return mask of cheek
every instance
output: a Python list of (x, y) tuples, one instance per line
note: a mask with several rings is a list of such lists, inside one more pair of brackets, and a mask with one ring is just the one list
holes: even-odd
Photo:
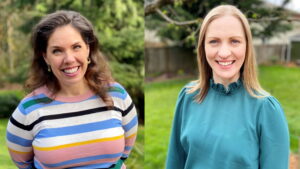
[(209, 47), (205, 47), (205, 54), (206, 58), (208, 61), (209, 62), (213, 61), (214, 60), (215, 60), (216, 53), (216, 49)]
[(63, 61), (61, 58), (57, 57), (49, 56), (48, 59), (48, 63), (52, 66), (50, 67), (54, 67), (59, 68)]
[(78, 53), (78, 57), (79, 56), (81, 60), (87, 60), (87, 59), (89, 55), (89, 51), (86, 49), (82, 50)]
[(241, 47), (236, 49), (235, 51), (235, 55), (240, 61), (244, 61), (246, 53), (246, 47), (242, 46)]

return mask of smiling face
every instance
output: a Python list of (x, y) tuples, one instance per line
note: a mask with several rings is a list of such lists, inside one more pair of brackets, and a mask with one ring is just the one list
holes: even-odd
[(72, 85), (81, 85), (85, 83), (85, 79), (84, 75), (85, 75), (87, 69), (88, 63), (87, 59), (89, 55), (89, 47), (83, 40), (80, 33), (74, 28), (70, 25), (60, 27), (56, 28), (49, 38), (46, 53), (44, 54), (44, 58), (47, 64), (51, 66), (51, 69), (53, 73), (58, 80), (61, 87), (63, 88), (68, 87)]
[(244, 30), (240, 20), (232, 15), (226, 15), (221, 17), (214, 19), (208, 26), (206, 31), (204, 45), (205, 43), (205, 52), (206, 58), (208, 63), (212, 69), (214, 81), (221, 84), (228, 85), (229, 83), (237, 81), (240, 75), (240, 70), (244, 62), (246, 53), (246, 46), (247, 44)]

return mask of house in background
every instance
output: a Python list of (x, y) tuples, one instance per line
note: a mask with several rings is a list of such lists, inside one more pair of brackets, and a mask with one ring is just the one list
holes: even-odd
[[(294, 20), (288, 22), (287, 20), (288, 23), (292, 24), (292, 30), (285, 33), (282, 33), (269, 39), (266, 43), (263, 43), (261, 39), (254, 38), (254, 44), (258, 63), (279, 62), (292, 62), (299, 63), (300, 61), (300, 13), (298, 12), (288, 10), (286, 11), (290, 14), (290, 18)], [(272, 5), (268, 4), (269, 7), (272, 7)]]

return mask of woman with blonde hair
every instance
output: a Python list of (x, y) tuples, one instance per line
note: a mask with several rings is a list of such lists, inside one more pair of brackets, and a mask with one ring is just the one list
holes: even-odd
[(289, 149), (289, 134), (288, 127), (284, 113), (279, 103), (276, 99), (261, 88), (258, 80), (256, 70), (256, 63), (252, 41), (252, 37), (248, 21), (241, 11), (234, 6), (230, 5), (222, 5), (212, 9), (204, 19), (201, 27), (198, 44), (198, 56), (199, 76), (198, 80), (190, 83), (181, 90), (177, 102), (166, 166), (167, 169), (275, 169), (288, 169)]
[(122, 169), (126, 168), (124, 162), (132, 149), (135, 141), (137, 130), (137, 115), (135, 107), (130, 97), (124, 88), (113, 80), (104, 57), (99, 50), (99, 44), (91, 23), (78, 12), (70, 11), (58, 11), (44, 17), (33, 29), (32, 36), (33, 57), (30, 74), (25, 86), (29, 93), (20, 103), (10, 118), (7, 128), (7, 145), (12, 159), (18, 168), (27, 169), (35, 168), (40, 169), (53, 168), (57, 169), (70, 168), (83, 169), (107, 168)]

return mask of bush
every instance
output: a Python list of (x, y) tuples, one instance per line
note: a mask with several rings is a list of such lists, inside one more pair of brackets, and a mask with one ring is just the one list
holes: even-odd
[(12, 91), (10, 92), (0, 92), (0, 118), (6, 118), (10, 117), (13, 112), (16, 108), (21, 100), (21, 96), (20, 92), (16, 91)]

